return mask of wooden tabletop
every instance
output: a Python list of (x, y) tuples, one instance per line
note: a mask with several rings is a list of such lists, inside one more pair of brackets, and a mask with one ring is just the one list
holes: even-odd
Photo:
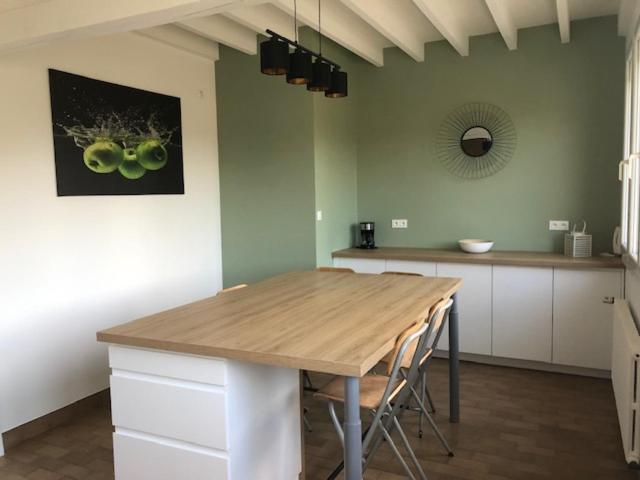
[(426, 315), (430, 307), (440, 299), (452, 295), (461, 285), (462, 279), (323, 272), (293, 272), (274, 277), (239, 290), (229, 292), (98, 332), (97, 339), (102, 342), (241, 360), (257, 363), (350, 376), (362, 376), (391, 350), (397, 336), (417, 319)]
[(481, 254), (472, 254), (457, 250), (445, 250), (418, 248), (382, 247), (370, 250), (351, 248), (333, 252), (333, 257), (401, 260), (439, 262), (522, 266), (541, 267), (576, 268), (625, 268), (620, 257), (606, 257), (600, 256), (581, 258), (568, 257), (557, 253), (510, 251), (493, 251)]

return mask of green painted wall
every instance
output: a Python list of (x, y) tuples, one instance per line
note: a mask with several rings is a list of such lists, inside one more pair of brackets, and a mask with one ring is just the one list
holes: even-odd
[[(360, 220), (376, 220), (376, 240), (381, 246), (452, 247), (459, 238), (489, 238), (496, 241), (496, 249), (561, 250), (562, 234), (547, 230), (549, 219), (587, 220), (597, 251), (609, 248), (612, 231), (618, 220), (619, 200), (616, 163), (621, 159), (624, 80), (624, 39), (617, 36), (615, 16), (572, 23), (570, 44), (560, 44), (556, 25), (520, 30), (518, 50), (508, 51), (498, 34), (472, 38), (470, 57), (461, 57), (445, 42), (427, 44), (425, 63), (416, 63), (397, 49), (387, 49), (383, 69), (364, 65), (359, 73), (358, 144), (358, 212)], [(499, 106), (511, 116), (517, 130), (518, 143), (514, 158), (504, 170), (484, 180), (466, 180), (450, 175), (435, 156), (435, 139), (441, 122), (450, 111), (467, 102), (488, 102)], [(391, 218), (408, 218), (408, 230), (390, 230)]]
[(349, 73), (349, 97), (340, 99), (330, 99), (318, 94), (313, 95), (314, 105), (315, 196), (316, 210), (322, 211), (322, 220), (316, 223), (316, 259), (318, 265), (332, 265), (331, 252), (354, 245), (355, 237), (354, 225), (357, 219), (357, 132), (358, 72), (363, 62), (334, 43), (324, 39), (324, 53)]
[[(223, 277), (225, 286), (254, 281), (286, 271), (312, 268), (330, 264), (332, 251), (350, 246), (353, 241), (352, 227), (357, 219), (357, 176), (356, 97), (356, 71), (363, 62), (331, 41), (323, 39), (323, 52), (350, 73), (351, 95), (345, 99), (326, 99), (323, 94), (307, 92), (305, 87), (288, 85), (282, 77), (268, 77), (259, 73), (259, 57), (246, 55), (222, 45), (216, 69), (220, 163), (222, 225)], [(307, 28), (301, 30), (302, 42), (315, 47), (316, 39)], [(323, 221), (315, 222), (315, 210), (323, 211)]]
[[(221, 46), (221, 59), (216, 65), (220, 157), (224, 285), (253, 281), (285, 271), (330, 264), (330, 252), (353, 244), (356, 220), (374, 220), (377, 224), (376, 240), (380, 246), (454, 247), (456, 239), (471, 237), (494, 238), (497, 249), (561, 251), (562, 233), (547, 231), (548, 219), (588, 220), (596, 252), (609, 248), (611, 233), (618, 219), (619, 199), (616, 165), (621, 156), (624, 80), (624, 40), (617, 36), (615, 17), (572, 22), (571, 43), (560, 44), (556, 25), (520, 30), (518, 51), (508, 51), (498, 34), (471, 38), (471, 56), (461, 58), (446, 42), (428, 43), (425, 63), (416, 63), (396, 48), (385, 50), (385, 66), (377, 69), (326, 40), (325, 52), (341, 63), (350, 74), (350, 96), (344, 100), (332, 100), (259, 73), (259, 59)], [(483, 180), (462, 180), (448, 173), (435, 156), (435, 140), (441, 121), (456, 107), (469, 102), (487, 102), (499, 106), (511, 116), (517, 130), (518, 144), (514, 158), (503, 171)], [(408, 230), (390, 230), (391, 218), (408, 218)], [(323, 211), (323, 221), (315, 222), (315, 209)], [(302, 38), (314, 48), (307, 29)]]
[(216, 65), (216, 77), (221, 188), (221, 201), (223, 276), (225, 286), (257, 280), (286, 271), (315, 267), (314, 174), (313, 117), (313, 99), (305, 90), (288, 85), (281, 77), (269, 77), (259, 73), (259, 58), (220, 46), (221, 59)]

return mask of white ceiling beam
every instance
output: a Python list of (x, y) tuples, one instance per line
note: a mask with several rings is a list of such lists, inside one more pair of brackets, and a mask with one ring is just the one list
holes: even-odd
[(247, 54), (252, 55), (257, 54), (257, 40), (256, 33), (240, 25), (229, 19), (218, 15), (213, 16), (189, 19), (182, 22), (177, 23), (178, 26), (198, 35), (223, 44)]
[(267, 4), (263, 4), (248, 8), (236, 9), (229, 11), (223, 15), (255, 32), (264, 35), (266, 30), (270, 29), (282, 35), (291, 39), (295, 38), (294, 19), (279, 9)]
[(504, 40), (509, 50), (517, 50), (518, 32), (513, 19), (507, 9), (506, 4), (503, 0), (485, 0), (485, 1), (494, 21)]
[(210, 60), (215, 61), (219, 60), (219, 52), (218, 43), (195, 34), (173, 25), (164, 25), (155, 27), (134, 32), (134, 33), (185, 52)]
[(188, 16), (227, 9), (242, 0), (135, 0), (51, 0), (11, 10), (0, 14), (0, 52), (44, 43), (61, 38), (80, 38), (142, 29), (174, 22)]
[(560, 36), (562, 43), (568, 43), (570, 40), (570, 18), (569, 11), (568, 0), (556, 0), (556, 4)]
[(399, 8), (401, 5), (394, 4), (385, 0), (340, 0), (344, 4), (377, 31), (415, 60), (419, 62), (424, 61), (424, 42), (420, 32), (413, 31), (410, 24), (405, 16), (406, 12)]
[(640, 15), (640, 0), (621, 0), (618, 15), (618, 34), (628, 38), (633, 35), (636, 26)]
[[(321, 20), (322, 34), (376, 66), (383, 66), (383, 46), (384, 39), (376, 32), (354, 15), (345, 7), (339, 8), (342, 4), (323, 2), (322, 7), (322, 16)], [(297, 0), (297, 10), (298, 18), (306, 25), (318, 31), (318, 2), (314, 0)], [(272, 0), (276, 6), (291, 16), (294, 14), (294, 0)], [(353, 15), (353, 19), (348, 18)], [(315, 45), (310, 47), (314, 49)]]
[(414, 3), (425, 16), (442, 35), (461, 56), (469, 56), (469, 35), (466, 33), (450, 10), (446, 12), (439, 10), (433, 0), (413, 0)]

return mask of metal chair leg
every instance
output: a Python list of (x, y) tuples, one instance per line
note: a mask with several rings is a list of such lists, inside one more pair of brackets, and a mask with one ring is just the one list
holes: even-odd
[(308, 410), (309, 409), (305, 408), (303, 410), (303, 421), (306, 428), (309, 433), (313, 431), (310, 423), (307, 417)]
[(427, 383), (427, 375), (425, 370), (423, 380), (423, 387), (432, 413), (435, 414), (436, 410), (435, 405), (430, 394)]
[(403, 458), (398, 449), (384, 425), (380, 422), (379, 426), (388, 444), (391, 446), (392, 450), (402, 465), (406, 472), (408, 476), (411, 480), (417, 480), (415, 476)]
[(403, 442), (405, 449), (406, 450), (419, 473), (421, 480), (428, 480), (426, 475), (414, 453), (406, 436), (396, 416), (393, 419), (396, 428)]
[(448, 443), (440, 431), (432, 417), (426, 409), (424, 405), (421, 401), (417, 393), (413, 387), (411, 387), (411, 392), (412, 394), (430, 425), (435, 434), (447, 452), (450, 457), (454, 456), (454, 452), (450, 447)]

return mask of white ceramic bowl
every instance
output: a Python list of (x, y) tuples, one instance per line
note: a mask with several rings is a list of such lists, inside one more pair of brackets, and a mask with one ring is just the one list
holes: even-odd
[(494, 243), (493, 241), (478, 239), (463, 239), (458, 242), (462, 250), (469, 253), (484, 253), (489, 251), (493, 247)]

